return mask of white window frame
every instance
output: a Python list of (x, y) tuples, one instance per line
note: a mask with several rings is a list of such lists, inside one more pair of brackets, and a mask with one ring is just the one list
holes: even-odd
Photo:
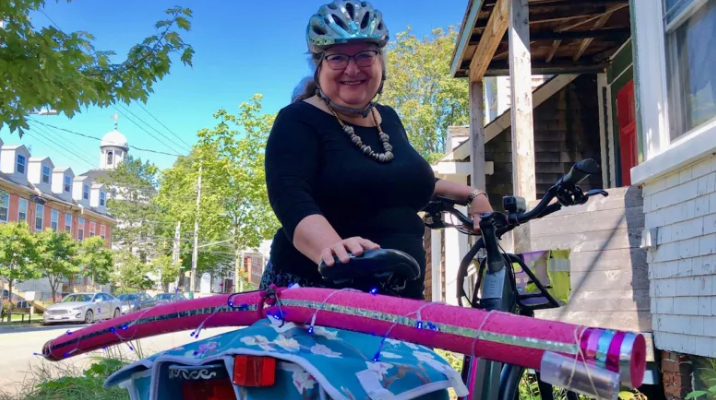
[(56, 232), (58, 231), (59, 227), (59, 211), (53, 208), (51, 208), (51, 229)]
[(78, 218), (78, 230), (77, 239), (81, 242), (84, 238), (85, 223), (85, 219), (83, 218)]
[[(27, 199), (23, 198), (19, 198), (18, 201), (18, 222), (23, 222), (27, 223), (27, 218), (29, 203)], [(24, 216), (20, 216), (24, 214)]]
[(93, 237), (95, 236), (96, 228), (96, 224), (94, 221), (90, 221), (89, 224), (89, 237)]
[(658, 6), (651, 2), (630, 2), (634, 12), (633, 27), (636, 53), (634, 62), (636, 71), (635, 80), (638, 96), (638, 116), (639, 132), (643, 139), (644, 159), (631, 170), (632, 185), (639, 185), (668, 174), (710, 155), (716, 150), (716, 118), (709, 121), (679, 136), (672, 141), (669, 126), (669, 99), (667, 86), (666, 31), (675, 29), (698, 9), (706, 4), (709, 0), (696, 0), (666, 27), (662, 0), (658, 0)]
[(99, 232), (100, 237), (104, 240), (106, 240), (106, 226), (102, 224), (101, 223)]
[(102, 207), (106, 206), (106, 194), (104, 191), (100, 191), (99, 196), (99, 205)]
[(90, 186), (87, 184), (83, 184), (83, 193), (82, 195), (84, 200), (89, 200), (90, 196)]
[[(21, 154), (17, 154), (15, 161), (16, 167), (16, 172), (20, 174), (25, 174), (27, 170), (27, 158), (25, 155)], [(22, 167), (22, 172), (19, 171), (20, 167)], [(20, 161), (22, 158), (22, 164)]]
[(72, 185), (72, 179), (70, 175), (64, 175), (63, 182), (63, 191), (66, 193), (71, 193)]
[(45, 165), (41, 165), (41, 182), (46, 184), (50, 184), (51, 180), (51, 176), (52, 172), (49, 166)]
[(10, 194), (7, 192), (4, 192), (0, 193), (0, 208), (4, 208), (5, 210), (5, 218), (0, 217), (0, 222), (5, 222), (6, 224), (9, 220), (10, 202)]
[(65, 216), (65, 231), (71, 234), (72, 234), (72, 214), (66, 213)]
[[(35, 230), (36, 231), (40, 232), (44, 230), (44, 205), (37, 203), (36, 202), (35, 218), (35, 222), (34, 226)], [(40, 226), (39, 230), (38, 228), (38, 221), (40, 225)]]

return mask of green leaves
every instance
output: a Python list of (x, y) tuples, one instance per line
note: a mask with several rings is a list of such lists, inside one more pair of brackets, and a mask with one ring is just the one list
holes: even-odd
[(82, 266), (83, 274), (92, 278), (96, 284), (104, 285), (111, 283), (111, 274), (113, 270), (113, 263), (114, 255), (112, 251), (106, 247), (106, 241), (98, 236), (87, 238), (81, 243), (77, 261)]
[(447, 130), (449, 126), (467, 124), (469, 120), (469, 104), (468, 85), (466, 80), (451, 78), (449, 70), (452, 53), (458, 32), (451, 26), (445, 31), (440, 28), (433, 30), (430, 36), (420, 39), (411, 33), (410, 26), (406, 31), (398, 33), (394, 42), (390, 43), (386, 56), (388, 79), (385, 86), (383, 101), (395, 108), (401, 118), (412, 144), (420, 154), (430, 162), (435, 162), (445, 153)]
[[(241, 104), (236, 115), (222, 109), (213, 114), (217, 122), (213, 129), (204, 129), (198, 132), (199, 141), (188, 156), (177, 160), (173, 167), (162, 172), (160, 189), (156, 202), (174, 218), (181, 221), (182, 230), (191, 230), (197, 216), (195, 203), (188, 200), (196, 198), (196, 186), (201, 166), (202, 172), (202, 192), (199, 216), (199, 230), (200, 243), (204, 243), (230, 239), (230, 244), (200, 249), (199, 273), (213, 270), (233, 258), (231, 253), (235, 248), (245, 249), (258, 247), (262, 241), (272, 236), (279, 225), (268, 203), (263, 164), (266, 140), (275, 116), (264, 113), (261, 104), (262, 96), (258, 94)], [(182, 249), (182, 258), (188, 267), (191, 262), (191, 246), (185, 245)]]
[(37, 250), (36, 266), (38, 270), (44, 277), (48, 278), (52, 292), (52, 298), (54, 299), (59, 284), (63, 278), (73, 278), (80, 270), (79, 265), (75, 259), (78, 254), (79, 246), (69, 233), (65, 232), (56, 232), (50, 229), (45, 230), (36, 234)]
[(85, 32), (66, 33), (56, 26), (35, 29), (27, 17), (31, 11), (42, 10), (45, 0), (17, 0), (0, 4), (0, 20), (7, 22), (0, 30), (0, 112), (0, 128), (7, 124), (11, 132), (17, 132), (21, 136), (24, 130), (29, 129), (26, 116), (43, 108), (51, 108), (71, 117), (83, 107), (92, 106), (106, 107), (117, 102), (144, 101), (153, 90), (153, 84), (170, 72), (171, 58), (175, 53), (179, 54), (183, 64), (192, 66), (194, 52), (189, 44), (184, 43), (178, 31), (190, 31), (192, 11), (181, 7), (170, 8), (166, 12), (171, 18), (156, 23), (155, 27), (158, 31), (130, 49), (124, 61), (114, 64), (108, 61), (113, 52), (95, 50), (92, 43), (95, 37)]

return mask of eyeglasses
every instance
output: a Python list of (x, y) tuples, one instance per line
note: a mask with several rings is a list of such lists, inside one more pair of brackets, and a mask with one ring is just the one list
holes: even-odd
[(347, 67), (351, 59), (355, 60), (356, 64), (360, 67), (369, 67), (373, 65), (377, 57), (380, 52), (376, 50), (365, 50), (354, 55), (338, 54), (331, 54), (323, 57), (327, 62), (329, 67), (334, 70), (341, 70)]

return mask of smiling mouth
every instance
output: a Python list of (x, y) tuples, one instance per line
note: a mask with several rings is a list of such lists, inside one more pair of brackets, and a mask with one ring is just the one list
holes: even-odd
[(350, 86), (357, 86), (367, 81), (365, 80), (352, 80), (350, 81), (340, 81), (340, 84)]

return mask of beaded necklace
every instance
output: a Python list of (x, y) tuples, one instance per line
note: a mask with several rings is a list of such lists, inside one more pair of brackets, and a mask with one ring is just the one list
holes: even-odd
[(383, 153), (378, 153), (372, 150), (370, 146), (363, 143), (361, 139), (355, 132), (353, 127), (345, 124), (330, 105), (326, 103), (328, 108), (337, 120), (346, 134), (354, 145), (358, 148), (366, 155), (381, 163), (386, 163), (394, 159), (393, 148), (389, 141), (389, 135), (383, 132), (381, 127), (377, 120), (375, 113), (375, 108), (371, 109), (371, 114), (379, 134), (379, 138), (382, 143), (384, 151)]

